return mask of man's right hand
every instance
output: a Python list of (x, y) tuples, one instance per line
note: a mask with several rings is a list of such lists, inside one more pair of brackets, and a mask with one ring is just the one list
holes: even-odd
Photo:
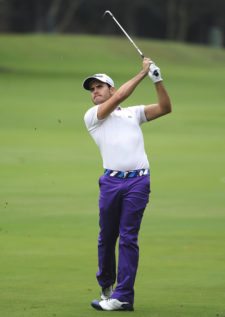
[(151, 63), (153, 63), (151, 59), (146, 57), (144, 57), (142, 64), (143, 70), (146, 75), (148, 74), (150, 67)]

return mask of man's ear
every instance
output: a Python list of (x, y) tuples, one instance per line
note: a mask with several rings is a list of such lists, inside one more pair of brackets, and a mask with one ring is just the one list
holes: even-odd
[(112, 96), (115, 92), (117, 90), (113, 87), (110, 87), (110, 93)]

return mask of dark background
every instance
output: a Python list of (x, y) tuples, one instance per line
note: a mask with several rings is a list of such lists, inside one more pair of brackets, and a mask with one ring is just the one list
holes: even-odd
[(82, 34), (86, 33), (91, 34), (120, 34), (121, 32), (108, 15), (103, 21), (102, 16), (105, 10), (111, 10), (127, 32), (134, 36), (144, 37), (203, 44), (208, 44), (220, 47), (224, 47), (225, 43), (225, 0), (116, 0), (0, 0), (0, 33), (65, 33)]

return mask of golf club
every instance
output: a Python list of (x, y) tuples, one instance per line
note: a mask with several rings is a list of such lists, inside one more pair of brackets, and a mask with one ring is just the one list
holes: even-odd
[[(112, 11), (106, 10), (103, 15), (104, 18), (106, 14), (109, 14), (119, 27), (126, 36), (128, 39), (132, 44), (135, 48), (142, 58), (144, 58), (145, 57), (141, 50), (138, 47), (131, 38), (121, 25), (114, 16), (111, 12)], [(156, 69), (153, 74), (156, 76), (158, 76), (158, 73)]]

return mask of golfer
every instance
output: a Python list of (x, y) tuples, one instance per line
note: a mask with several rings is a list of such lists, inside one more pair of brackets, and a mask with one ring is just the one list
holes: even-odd
[[(148, 158), (145, 151), (143, 137), (140, 124), (153, 120), (171, 112), (171, 101), (163, 84), (160, 69), (148, 58), (144, 58), (140, 72), (116, 90), (112, 79), (104, 74), (96, 74), (84, 80), (83, 87), (91, 92), (91, 98), (94, 105), (85, 113), (84, 120), (88, 131), (99, 148), (103, 162), (104, 173), (99, 180), (100, 193), (99, 200), (99, 219), (100, 229), (98, 241), (98, 266), (97, 279), (101, 289), (101, 300), (94, 300), (91, 304), (94, 309), (110, 311), (121, 310), (134, 311), (134, 286), (139, 256), (138, 235), (144, 211), (149, 200), (150, 188), (150, 174)], [(121, 103), (130, 96), (135, 89), (148, 74), (155, 85), (158, 100), (155, 104), (134, 106), (125, 108), (121, 108)], [(118, 267), (116, 268), (115, 246), (119, 237)]]

